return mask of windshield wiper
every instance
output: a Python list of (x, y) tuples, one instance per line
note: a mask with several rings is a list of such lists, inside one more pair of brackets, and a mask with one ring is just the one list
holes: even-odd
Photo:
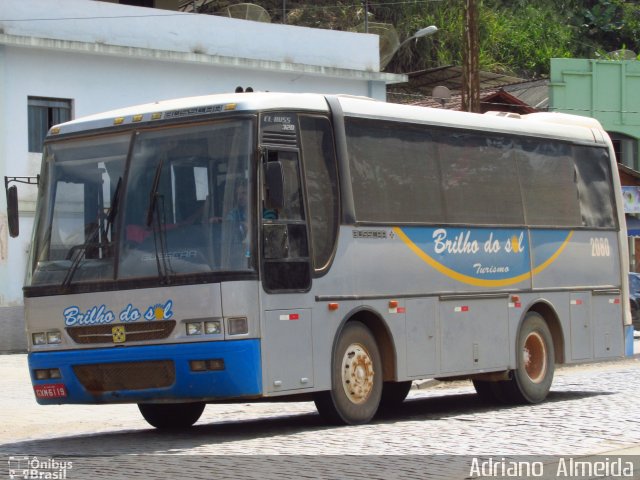
[(122, 179), (122, 177), (119, 177), (110, 206), (105, 216), (106, 218), (106, 224), (103, 230), (103, 238), (106, 239), (110, 231), (113, 236), (113, 226), (116, 214), (118, 210)]
[(86, 252), (87, 248), (93, 244), (101, 231), (102, 231), (105, 244), (110, 227), (113, 234), (113, 222), (117, 211), (122, 181), (122, 177), (119, 177), (111, 204), (104, 218), (105, 224), (103, 226), (103, 220), (99, 219), (97, 223), (90, 232), (86, 240), (83, 244), (74, 246), (69, 250), (72, 257), (75, 250), (75, 255), (62, 283), (63, 290), (68, 288)]
[(146, 219), (145, 223), (147, 227), (150, 227), (153, 221), (154, 213), (156, 209), (158, 194), (157, 196), (160, 181), (161, 173), (163, 166), (164, 160), (161, 158), (156, 168), (149, 196), (149, 203), (146, 214)]
[[(170, 264), (166, 254), (166, 237), (165, 228), (166, 222), (164, 218), (164, 197), (158, 194), (158, 190), (164, 161), (161, 157), (155, 172), (149, 197), (149, 203), (146, 215), (146, 227), (152, 226), (156, 263), (158, 271), (158, 275), (163, 279), (165, 284), (170, 284), (170, 279), (169, 272)], [(163, 200), (163, 205), (159, 207), (159, 199)], [(153, 221), (155, 216), (156, 222)]]

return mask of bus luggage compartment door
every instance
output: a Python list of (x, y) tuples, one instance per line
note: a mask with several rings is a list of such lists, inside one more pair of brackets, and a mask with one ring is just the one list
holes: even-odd
[(454, 295), (441, 298), (440, 305), (441, 349), (441, 373), (465, 373), (505, 367), (509, 364), (508, 307), (506, 297), (487, 295), (486, 298), (472, 298)]
[(406, 331), (407, 353), (407, 374), (411, 377), (432, 375), (438, 372), (437, 322), (438, 318), (438, 299), (434, 297), (418, 299), (406, 299)]
[(592, 358), (591, 321), (591, 296), (589, 292), (574, 292), (570, 294), (571, 348), (571, 356), (572, 360), (584, 360)]
[(262, 341), (266, 372), (265, 378), (266, 382), (265, 389), (266, 393), (272, 393), (309, 388), (313, 386), (313, 358), (311, 328), (311, 309), (293, 309), (291, 310), (273, 310), (265, 312), (265, 327)]
[(624, 355), (624, 340), (623, 307), (620, 291), (615, 290), (609, 291), (605, 290), (603, 291), (594, 291), (592, 298), (592, 312), (594, 343), (594, 358), (599, 358), (620, 357)]

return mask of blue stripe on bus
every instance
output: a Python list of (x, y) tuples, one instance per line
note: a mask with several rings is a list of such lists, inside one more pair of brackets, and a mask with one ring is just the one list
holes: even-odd
[[(230, 398), (259, 396), (262, 392), (260, 349), (260, 342), (256, 339), (225, 341), (162, 345), (102, 348), (98, 349), (32, 353), (27, 356), (33, 385), (64, 384), (66, 391), (66, 398), (36, 398), (39, 404), (60, 404), (65, 403), (86, 404), (109, 403), (133, 403), (154, 400), (176, 401), (195, 400), (212, 400)], [(120, 390), (101, 393), (91, 393), (80, 383), (73, 370), (73, 366), (125, 362), (142, 362), (156, 360), (172, 360), (175, 365), (175, 382), (168, 387), (139, 390)], [(215, 371), (194, 372), (190, 370), (189, 360), (224, 359), (225, 370)], [(33, 370), (38, 369), (52, 369), (57, 367), (62, 373), (62, 379), (35, 380)]]

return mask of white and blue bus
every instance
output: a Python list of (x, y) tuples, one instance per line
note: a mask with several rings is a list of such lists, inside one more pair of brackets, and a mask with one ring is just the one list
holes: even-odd
[(31, 380), (39, 404), (136, 402), (147, 422), (159, 428), (186, 427), (197, 421), (207, 403), (243, 400), (313, 399), (320, 413), (333, 423), (367, 423), (381, 407), (402, 403), (416, 378), (471, 378), (479, 395), (502, 402), (535, 403), (545, 400), (557, 365), (623, 356), (625, 325), (629, 324), (626, 235), (620, 184), (611, 142), (596, 120), (559, 114), (481, 115), (390, 104), (363, 98), (310, 94), (240, 93), (159, 102), (75, 120), (52, 128), (45, 141), (32, 243), (24, 294)]

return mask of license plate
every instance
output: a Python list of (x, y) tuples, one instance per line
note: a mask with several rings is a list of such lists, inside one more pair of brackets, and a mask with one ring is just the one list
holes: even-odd
[(60, 383), (55, 384), (51, 384), (35, 385), (34, 389), (36, 397), (40, 399), (62, 398), (67, 396), (67, 392), (64, 384)]

